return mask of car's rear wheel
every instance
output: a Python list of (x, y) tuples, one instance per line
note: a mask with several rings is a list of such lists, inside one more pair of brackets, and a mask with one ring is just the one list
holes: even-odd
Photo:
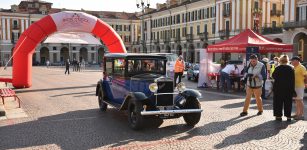
[(128, 112), (128, 118), (129, 126), (134, 130), (138, 130), (142, 128), (143, 126), (143, 121), (144, 119), (142, 115), (141, 116), (141, 112), (143, 108), (142, 104), (139, 102), (134, 101), (130, 101), (129, 103)]
[(105, 97), (104, 91), (102, 90), (101, 90), (98, 95), (98, 99), (99, 107), (100, 111), (104, 111), (103, 112), (107, 110), (107, 105), (104, 101), (103, 103), (103, 100)]
[[(189, 114), (184, 114), (183, 117), (185, 121), (188, 126), (193, 126), (199, 122), (201, 117), (201, 113), (187, 113)], [(193, 97), (190, 97), (187, 102), (185, 109), (201, 109), (201, 106), (197, 98)]]

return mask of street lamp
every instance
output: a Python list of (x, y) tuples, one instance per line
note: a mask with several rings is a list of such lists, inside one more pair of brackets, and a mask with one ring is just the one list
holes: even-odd
[(142, 44), (143, 52), (146, 53), (147, 53), (146, 45), (144, 44), (146, 44), (145, 41), (145, 33), (144, 29), (145, 29), (144, 17), (145, 9), (148, 8), (149, 8), (150, 4), (149, 0), (146, 0), (146, 3), (148, 4), (145, 4), (144, 0), (136, 0), (136, 5), (138, 9), (139, 7), (142, 11), (142, 19), (141, 17), (142, 21), (141, 29), (142, 39)]

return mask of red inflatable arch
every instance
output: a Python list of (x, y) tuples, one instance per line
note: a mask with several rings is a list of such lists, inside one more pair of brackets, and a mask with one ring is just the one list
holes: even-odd
[[(13, 63), (13, 74), (11, 82), (15, 88), (26, 88), (31, 87), (32, 83), (32, 56), (34, 52), (35, 48), (44, 38), (53, 33), (58, 31), (65, 32), (86, 32), (91, 33), (99, 37), (103, 42), (111, 53), (126, 53), (125, 47), (121, 39), (117, 33), (107, 24), (101, 20), (94, 16), (81, 12), (74, 12), (66, 11), (49, 15), (43, 18), (31, 25), (28, 29), (23, 32), (16, 45), (14, 50)], [(2, 81), (7, 80), (8, 79), (2, 79)]]

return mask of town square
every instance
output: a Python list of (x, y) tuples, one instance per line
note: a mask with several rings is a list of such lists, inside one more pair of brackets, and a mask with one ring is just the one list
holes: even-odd
[(69, 1), (13, 0), (1, 3), (0, 13), (0, 149), (205, 149), (269, 149), (302, 150), (307, 149), (306, 95), (307, 75), (307, 1), (299, 0), (135, 0), (104, 2), (97, 0), (90, 2), (76, 0), (74, 7)]

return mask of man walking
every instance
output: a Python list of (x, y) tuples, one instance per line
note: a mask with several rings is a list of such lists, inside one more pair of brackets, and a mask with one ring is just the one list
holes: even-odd
[(184, 60), (183, 62), (183, 57), (180, 55), (178, 59), (176, 61), (174, 68), (174, 73), (175, 71), (174, 78), (174, 87), (176, 87), (177, 83), (177, 79), (179, 76), (179, 81), (178, 83), (182, 82), (181, 81), (182, 76), (184, 71), (185, 65)]
[(65, 71), (65, 76), (68, 71), (68, 76), (70, 74), (69, 70), (70, 64), (70, 62), (68, 58), (67, 61), (65, 63), (66, 70)]
[(304, 120), (304, 105), (303, 101), (305, 85), (305, 81), (304, 83), (307, 74), (306, 72), (306, 68), (300, 63), (301, 59), (297, 56), (296, 56), (291, 59), (291, 60), (294, 67), (295, 75), (295, 91), (297, 96), (294, 98), (296, 103), (296, 114), (294, 117), (295, 120)]

